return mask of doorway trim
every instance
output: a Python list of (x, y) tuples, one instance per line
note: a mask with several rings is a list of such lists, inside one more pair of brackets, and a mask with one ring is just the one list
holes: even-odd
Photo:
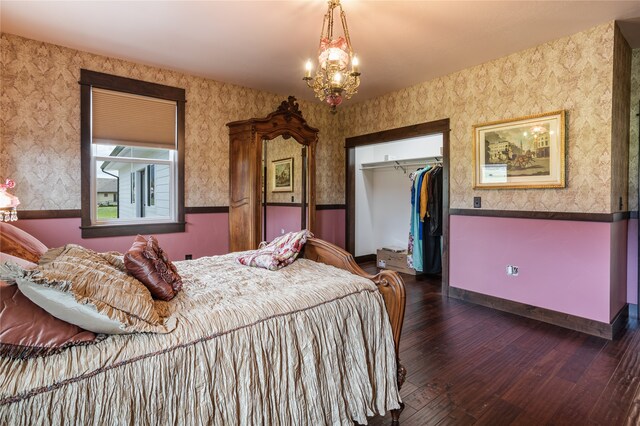
[[(637, 257), (638, 261), (636, 267), (637, 265), (637, 287), (636, 308), (635, 310), (636, 318), (640, 318), (640, 173), (638, 173), (637, 178), (637, 200), (636, 213), (638, 217)], [(638, 164), (640, 164), (640, 133), (639, 131), (638, 140)], [(639, 128), (640, 130), (640, 112), (635, 115), (637, 116)], [(639, 110), (640, 111), (640, 101), (638, 102)], [(628, 207), (628, 201), (627, 204)]]
[(346, 215), (345, 238), (347, 250), (355, 256), (355, 151), (356, 147), (436, 134), (443, 134), (443, 248), (442, 258), (442, 295), (448, 295), (449, 283), (449, 163), (450, 119), (445, 119), (422, 123), (368, 134), (352, 137), (345, 139)]

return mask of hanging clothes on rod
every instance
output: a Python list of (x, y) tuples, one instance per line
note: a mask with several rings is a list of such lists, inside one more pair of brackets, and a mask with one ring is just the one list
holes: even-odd
[(425, 174), (432, 168), (428, 164), (425, 168), (419, 169), (411, 174), (410, 178), (412, 182), (411, 189), (411, 214), (407, 262), (408, 266), (418, 271), (422, 271), (423, 257), (422, 230), (423, 224), (420, 218), (420, 204), (422, 184)]
[(412, 183), (411, 190), (411, 215), (407, 264), (419, 272), (434, 274), (442, 273), (442, 251), (441, 246), (442, 224), (442, 165), (437, 162), (434, 166), (430, 165), (418, 170), (410, 175)]
[(427, 186), (427, 196), (425, 214), (423, 217), (424, 222), (423, 231), (423, 272), (429, 274), (440, 274), (442, 271), (442, 249), (441, 245), (442, 237), (442, 214), (443, 192), (442, 188), (443, 182), (442, 166), (435, 166), (429, 173), (429, 178)]

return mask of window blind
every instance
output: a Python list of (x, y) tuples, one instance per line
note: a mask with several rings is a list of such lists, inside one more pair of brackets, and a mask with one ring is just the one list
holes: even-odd
[(176, 149), (176, 103), (172, 101), (95, 88), (92, 91), (92, 142), (96, 144), (121, 145), (127, 145), (151, 148)]

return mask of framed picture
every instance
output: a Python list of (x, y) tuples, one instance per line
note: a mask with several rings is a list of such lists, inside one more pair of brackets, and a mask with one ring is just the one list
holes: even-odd
[(293, 158), (288, 158), (284, 159), (278, 160), (272, 162), (272, 192), (293, 192)]
[(474, 159), (474, 188), (565, 188), (565, 111), (556, 111), (548, 113), (519, 118), (473, 125)]

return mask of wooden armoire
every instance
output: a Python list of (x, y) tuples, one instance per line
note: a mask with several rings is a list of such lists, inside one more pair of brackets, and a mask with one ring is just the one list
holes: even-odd
[(262, 175), (262, 144), (264, 140), (271, 140), (279, 136), (287, 139), (292, 138), (299, 143), (307, 147), (307, 195), (303, 205), (307, 205), (307, 213), (306, 228), (313, 231), (315, 220), (315, 153), (319, 130), (309, 126), (303, 117), (295, 97), (289, 96), (287, 101), (283, 101), (276, 110), (265, 117), (227, 123), (230, 138), (229, 157), (229, 219), (230, 251), (239, 251), (256, 249), (262, 240), (261, 200), (263, 185), (261, 185)]

